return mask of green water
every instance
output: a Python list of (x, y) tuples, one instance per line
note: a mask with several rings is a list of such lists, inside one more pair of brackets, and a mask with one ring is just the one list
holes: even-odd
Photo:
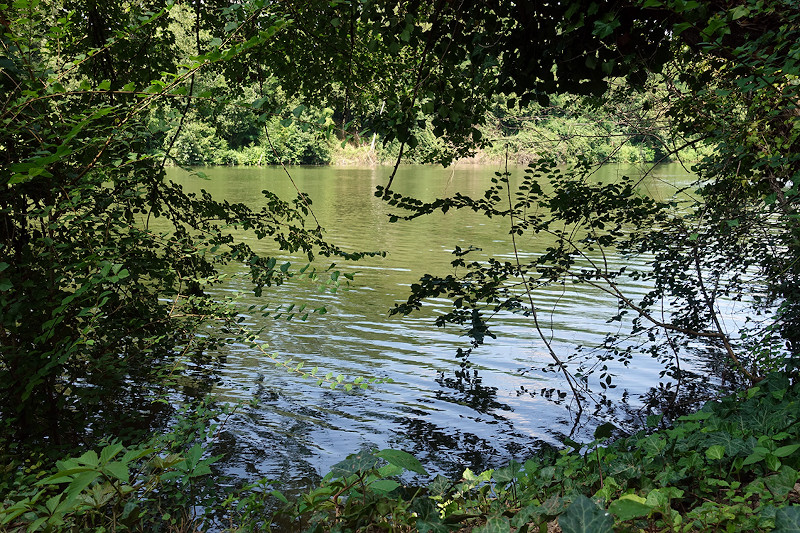
[[(366, 446), (402, 448), (417, 455), (430, 469), (454, 473), (466, 467), (481, 469), (512, 458), (523, 459), (543, 442), (554, 443), (572, 431), (587, 433), (605, 415), (576, 417), (575, 405), (568, 400), (558, 404), (542, 396), (542, 390), (566, 388), (561, 375), (540, 371), (551, 359), (528, 318), (512, 315), (498, 317), (497, 338), (470, 355), (471, 368), (463, 370), (455, 350), (468, 344), (457, 329), (435, 328), (433, 318), (445, 310), (446, 301), (431, 301), (421, 313), (407, 317), (388, 317), (388, 309), (408, 296), (408, 286), (425, 273), (444, 275), (452, 271), (453, 247), (479, 246), (482, 254), (512, 260), (507, 221), (483, 218), (471, 211), (437, 214), (408, 222), (390, 223), (388, 215), (393, 210), (373, 195), (376, 185), (385, 185), (390, 168), (289, 168), (296, 187), (311, 196), (313, 210), (331, 242), (349, 250), (386, 250), (387, 256), (336, 267), (356, 275), (350, 288), (334, 294), (321, 294), (313, 283), (291, 284), (265, 291), (259, 299), (248, 293), (245, 278), (231, 268), (231, 280), (220, 293), (242, 293), (241, 306), (288, 303), (325, 306), (328, 312), (303, 322), (248, 316), (253, 327), (265, 327), (263, 338), (280, 357), (300, 361), (325, 373), (393, 378), (394, 382), (351, 394), (326, 390), (282, 371), (260, 354), (243, 346), (229, 346), (215, 393), (225, 401), (260, 399), (259, 407), (247, 408), (228, 422), (220, 447), (227, 455), (225, 471), (239, 478), (267, 477), (294, 480), (298, 487), (356, 450)], [(589, 356), (606, 334), (621, 328), (606, 322), (616, 311), (616, 301), (599, 291), (565, 286), (540, 291), (535, 296), (549, 341), (564, 358), (581, 345)], [(207, 189), (215, 198), (259, 207), (264, 188), (288, 199), (295, 195), (294, 186), (282, 168), (204, 168), (209, 180), (201, 180), (174, 169), (168, 176), (191, 190)], [(427, 200), (457, 192), (480, 195), (500, 168), (458, 165), (453, 169), (419, 166), (401, 167), (392, 189)], [(644, 354), (619, 375), (613, 399), (620, 402), (626, 393), (635, 409), (636, 397), (657, 382), (660, 366)], [(643, 193), (664, 198), (693, 178), (679, 165), (664, 165), (641, 182)], [(521, 259), (540, 253), (549, 243), (542, 237), (517, 239)], [(638, 173), (637, 168), (608, 166), (591, 178), (606, 181)], [(240, 233), (258, 250), (272, 252), (272, 246)], [(632, 297), (643, 293), (647, 288), (633, 284), (623, 287)]]

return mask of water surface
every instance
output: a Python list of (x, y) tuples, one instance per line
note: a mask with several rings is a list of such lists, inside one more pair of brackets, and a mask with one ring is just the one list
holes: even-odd
[[(289, 480), (300, 488), (349, 454), (365, 447), (396, 447), (413, 453), (433, 472), (455, 474), (467, 467), (477, 470), (494, 466), (511, 459), (523, 460), (544, 443), (554, 444), (577, 427), (584, 437), (601, 418), (584, 415), (578, 421), (573, 401), (554, 402), (541, 392), (567, 388), (561, 375), (540, 371), (551, 359), (529, 318), (512, 315), (498, 317), (497, 337), (473, 352), (466, 368), (454, 353), (468, 343), (456, 328), (436, 328), (433, 318), (446, 310), (446, 301), (432, 301), (418, 315), (388, 317), (388, 309), (408, 296), (409, 286), (425, 273), (444, 275), (452, 272), (453, 247), (479, 247), (482, 255), (514, 260), (506, 220), (487, 219), (470, 211), (436, 214), (409, 222), (389, 223), (391, 208), (373, 195), (376, 185), (386, 185), (389, 168), (290, 168), (296, 187), (311, 196), (313, 210), (332, 242), (348, 250), (386, 250), (388, 255), (336, 266), (356, 276), (349, 289), (323, 294), (316, 283), (293, 283), (277, 288), (267, 288), (259, 299), (248, 292), (246, 277), (231, 269), (232, 278), (220, 294), (240, 293), (243, 312), (249, 305), (307, 304), (310, 309), (324, 305), (328, 313), (290, 321), (247, 315), (253, 328), (265, 327), (262, 337), (278, 358), (304, 362), (306, 368), (318, 366), (321, 373), (391, 378), (393, 382), (350, 393), (329, 390), (291, 374), (255, 350), (242, 346), (226, 347), (227, 359), (215, 392), (224, 401), (259, 399), (258, 406), (244, 408), (228, 422), (220, 446), (227, 455), (224, 471), (239, 479), (269, 478)], [(608, 332), (625, 333), (625, 326), (607, 321), (616, 311), (616, 300), (587, 287), (559, 286), (536, 292), (536, 299), (549, 341), (562, 358), (581, 348), (590, 356)], [(175, 170), (168, 176), (191, 190), (207, 189), (215, 198), (260, 207), (264, 188), (290, 200), (296, 191), (282, 168), (204, 168), (210, 180), (199, 180)], [(473, 165), (451, 169), (410, 165), (400, 169), (393, 189), (427, 200), (457, 192), (479, 196), (499, 168)], [(656, 383), (661, 366), (644, 354), (629, 368), (620, 370), (612, 400), (629, 399), (630, 410), (636, 408), (637, 397)], [(664, 198), (693, 179), (678, 165), (664, 165), (641, 181), (642, 193)], [(547, 238), (524, 236), (517, 241), (521, 259), (543, 252)], [(605, 166), (593, 179), (608, 181), (640, 172), (634, 167)], [(634, 298), (648, 288), (629, 282), (624, 290)], [(270, 252), (271, 246), (241, 234), (257, 249)], [(623, 260), (613, 256), (608, 259), (621, 265)], [(317, 267), (327, 267), (324, 257)]]

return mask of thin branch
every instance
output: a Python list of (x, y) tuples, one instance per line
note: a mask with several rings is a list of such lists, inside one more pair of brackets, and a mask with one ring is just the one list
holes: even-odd
[(511, 225), (511, 239), (516, 263), (520, 276), (525, 287), (526, 294), (528, 299), (535, 328), (540, 338), (545, 345), (551, 357), (564, 375), (567, 382), (572, 391), (575, 400), (578, 406), (578, 414), (582, 413), (583, 409), (580, 395), (577, 389), (577, 386), (563, 361), (558, 356), (555, 352), (550, 341), (545, 335), (541, 327), (531, 291), (522, 268), (516, 241), (516, 236), (514, 216), (514, 211), (511, 197), (510, 184), (508, 180), (508, 148), (506, 145), (506, 161), (505, 166), (506, 188), (509, 205), (509, 213)]

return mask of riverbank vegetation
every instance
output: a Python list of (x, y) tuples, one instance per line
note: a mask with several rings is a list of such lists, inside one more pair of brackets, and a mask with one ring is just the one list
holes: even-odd
[(227, 531), (259, 531), (276, 528), (287, 531), (395, 531), (500, 533), (546, 531), (570, 533), (602, 533), (616, 531), (796, 531), (800, 522), (800, 405), (800, 384), (776, 372), (754, 387), (706, 404), (699, 410), (670, 423), (659, 414), (649, 417), (646, 428), (631, 436), (619, 437), (609, 423), (598, 427), (591, 443), (565, 442), (565, 449), (546, 448), (523, 463), (515, 462), (482, 472), (465, 471), (459, 480), (429, 475), (414, 457), (400, 450), (363, 450), (335, 465), (318, 486), (289, 500), (280, 491), (280, 481), (264, 481), (236, 490), (221, 491), (209, 468), (219, 457), (203, 456), (202, 443), (219, 429), (211, 411), (200, 409), (171, 432), (133, 449), (115, 443), (60, 462), (52, 472), (41, 469), (34, 458), (16, 472), (13, 484), (6, 482), (0, 524), (11, 530), (191, 531), (207, 527)]
[[(0, 4), (0, 381), (1, 527), (11, 530), (193, 530), (201, 527), (322, 530), (523, 531), (559, 526), (563, 531), (798, 530), (798, 482), (797, 359), (800, 348), (800, 113), (800, 13), (791, 2), (754, 0), (708, 3), (674, 0), (483, 3), (322, 2), (119, 2), (17, 0)], [(213, 443), (227, 417), (206, 403), (224, 358), (219, 346), (234, 343), (267, 353), (233, 301), (210, 296), (225, 281), (221, 266), (234, 264), (247, 273), (257, 297), (288, 281), (335, 287), (343, 273), (312, 263), (319, 256), (351, 261), (380, 250), (345, 250), (327, 241), (305, 193), (285, 200), (265, 189), (259, 209), (187, 192), (164, 177), (166, 165), (322, 163), (335, 158), (334, 138), (348, 158), (383, 160), (446, 163), (474, 156), (531, 162), (523, 177), (499, 173), (481, 198), (459, 194), (426, 202), (394, 192), (396, 169), (375, 194), (394, 209), (393, 222), (466, 207), (483, 214), (512, 239), (503, 257), (471, 260), (473, 250), (454, 247), (451, 275), (424, 275), (392, 314), (414, 313), (433, 297), (452, 305), (435, 322), (462, 330), (469, 340), (457, 355), (467, 369), (472, 350), (495, 337), (494, 316), (514, 312), (536, 332), (552, 363), (539, 370), (560, 376), (562, 387), (540, 393), (548, 401), (569, 402), (576, 411), (601, 413), (617, 373), (649, 356), (664, 369), (641, 406), (655, 434), (615, 435), (613, 419), (599, 426), (593, 443), (564, 442), (564, 449), (458, 480), (408, 481), (403, 472), (424, 475), (424, 466), (401, 450), (364, 451), (339, 464), (319, 487), (290, 501), (271, 480), (228, 492), (213, 474)], [(556, 353), (542, 325), (536, 290), (567, 285), (593, 286), (618, 303), (620, 332), (590, 352)], [(652, 162), (699, 158), (697, 184), (665, 200), (642, 197), (632, 177), (605, 184), (590, 179), (598, 161)], [(285, 368), (331, 388), (352, 389), (375, 379), (338, 377), (270, 356)], [(698, 386), (722, 391), (722, 383), (739, 390), (689, 415)], [(683, 365), (686, 354), (700, 351), (716, 361), (717, 376), (698, 376)], [(722, 305), (739, 301), (750, 320), (740, 331), (727, 327)], [(525, 240), (546, 234), (555, 242), (543, 255), (524, 254)], [(611, 264), (604, 252), (646, 259), (647, 268)], [(620, 288), (623, 277), (647, 285), (646, 294), (634, 297)], [(279, 259), (284, 252), (301, 256), (305, 266)], [(252, 239), (235, 239), (230, 228), (248, 230)], [(274, 254), (260, 252), (257, 240), (269, 240)], [(289, 507), (273, 515), (276, 500)]]

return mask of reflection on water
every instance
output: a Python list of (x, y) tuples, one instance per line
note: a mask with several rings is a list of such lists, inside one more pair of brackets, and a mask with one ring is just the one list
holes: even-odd
[[(384, 183), (389, 169), (295, 168), (291, 173), (298, 186), (311, 197), (315, 213), (331, 242), (349, 250), (387, 250), (388, 256), (336, 267), (357, 274), (350, 290), (322, 294), (314, 283), (295, 283), (272, 289), (258, 298), (249, 293), (245, 277), (231, 267), (231, 281), (220, 293), (240, 293), (243, 312), (251, 305), (290, 303), (327, 307), (327, 315), (313, 315), (305, 322), (249, 316), (250, 325), (265, 329), (262, 338), (279, 357), (319, 367), (322, 373), (391, 378), (394, 382), (348, 393), (328, 390), (286, 372), (260, 354), (244, 346), (227, 346), (225, 364), (215, 391), (223, 401), (258, 400), (230, 419), (220, 446), (227, 455), (224, 470), (238, 479), (271, 478), (291, 481), (283, 489), (301, 488), (347, 455), (365, 447), (397, 447), (416, 454), (431, 472), (459, 473), (464, 468), (483, 469), (513, 458), (521, 461), (542, 443), (554, 444), (576, 426), (574, 403), (558, 394), (567, 388), (560, 374), (541, 371), (551, 359), (528, 319), (517, 315), (501, 316), (494, 328), (499, 337), (472, 352), (467, 366), (454, 354), (467, 343), (458, 330), (435, 328), (433, 318), (446, 311), (446, 301), (431, 301), (418, 315), (389, 318), (388, 309), (408, 296), (408, 287), (424, 273), (447, 275), (455, 246), (480, 248), (484, 255), (511, 258), (506, 222), (482, 218), (471, 212), (452, 212), (394, 224), (388, 221), (389, 208), (372, 194), (376, 186)], [(616, 311), (616, 301), (588, 288), (556, 284), (535, 294), (553, 348), (564, 357), (579, 349), (591, 356), (609, 332), (625, 335), (625, 326), (607, 321)], [(264, 188), (287, 198), (294, 196), (294, 188), (280, 169), (217, 169), (204, 170), (211, 179), (205, 182), (174, 171), (170, 176), (191, 190), (207, 189), (215, 198), (258, 206)], [(457, 168), (404, 167), (396, 179), (396, 191), (428, 200), (455, 192), (481, 194), (498, 169), (482, 167)], [(609, 406), (644, 394), (658, 379), (661, 367), (645, 353), (626, 369), (620, 368)], [(665, 166), (641, 183), (649, 195), (666, 196), (692, 179), (675, 166)], [(540, 235), (517, 239), (521, 254), (536, 256), (549, 244)], [(607, 181), (636, 170), (608, 166), (595, 178)], [(261, 251), (270, 252), (270, 243), (257, 243), (248, 235), (239, 235)], [(642, 295), (647, 287), (631, 284), (624, 289), (633, 296)], [(588, 416), (582, 429), (587, 433), (597, 421)]]

